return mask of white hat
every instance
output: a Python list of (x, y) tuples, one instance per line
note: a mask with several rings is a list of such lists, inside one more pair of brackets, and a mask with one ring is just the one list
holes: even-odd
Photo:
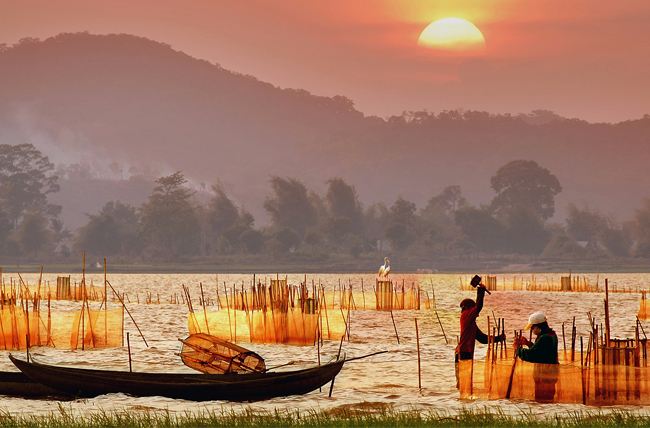
[(546, 315), (543, 311), (539, 311), (534, 313), (529, 316), (528, 323), (524, 329), (529, 330), (533, 325), (540, 324), (547, 321)]

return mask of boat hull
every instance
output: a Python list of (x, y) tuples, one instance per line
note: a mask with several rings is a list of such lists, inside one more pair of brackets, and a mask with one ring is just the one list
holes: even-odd
[(38, 398), (55, 397), (59, 399), (65, 397), (65, 395), (53, 389), (39, 383), (35, 382), (30, 378), (21, 372), (0, 372), (0, 395), (12, 397), (33, 398)]
[(78, 397), (91, 397), (112, 393), (123, 393), (135, 396), (160, 396), (197, 401), (221, 400), (234, 401), (256, 401), (285, 396), (306, 394), (330, 382), (341, 370), (345, 360), (340, 360), (320, 366), (296, 371), (244, 374), (223, 374), (219, 375), (199, 374), (129, 372), (62, 367), (21, 360), (9, 356), (14, 365), (33, 381), (66, 394)]

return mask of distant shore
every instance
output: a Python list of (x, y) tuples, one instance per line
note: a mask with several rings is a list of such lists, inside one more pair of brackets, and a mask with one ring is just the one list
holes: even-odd
[[(162, 262), (140, 262), (108, 261), (108, 269), (109, 273), (266, 273), (270, 272), (293, 273), (365, 273), (377, 271), (380, 257), (371, 259), (338, 260), (334, 259), (325, 261), (285, 259), (280, 260), (227, 258), (211, 260), (197, 260)], [(455, 259), (431, 261), (406, 259), (402, 260), (395, 256), (391, 258), (394, 273), (465, 273), (469, 272), (496, 273), (631, 273), (650, 272), (650, 259), (558, 260), (485, 259), (477, 258), (460, 260)], [(26, 263), (0, 260), (0, 266), (5, 273), (17, 272), (26, 273), (40, 272), (42, 265), (44, 273), (68, 272), (74, 273), (83, 271), (81, 261), (77, 263), (56, 261), (52, 262), (31, 261)], [(102, 260), (89, 257), (86, 267), (86, 273), (103, 272)]]

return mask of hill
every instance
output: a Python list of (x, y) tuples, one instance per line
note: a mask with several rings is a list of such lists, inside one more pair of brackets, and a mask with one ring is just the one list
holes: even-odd
[[(542, 111), (527, 115), (494, 115), (484, 112), (406, 113), (400, 117), (382, 118), (367, 116), (355, 109), (352, 101), (342, 96), (327, 98), (296, 89), (283, 89), (179, 52), (164, 44), (131, 35), (99, 35), (63, 34), (41, 41), (29, 39), (0, 51), (0, 141), (6, 143), (33, 142), (58, 162), (72, 161), (79, 156), (91, 157), (105, 163), (118, 162), (125, 167), (149, 168), (165, 173), (181, 169), (197, 183), (221, 180), (231, 194), (258, 217), (263, 216), (262, 205), (271, 175), (299, 177), (316, 190), (322, 190), (326, 179), (338, 175), (356, 185), (362, 200), (392, 202), (399, 194), (420, 204), (449, 184), (460, 184), (469, 200), (475, 203), (487, 202), (492, 196), (488, 180), (500, 166), (513, 159), (534, 159), (557, 175), (564, 188), (557, 206), (561, 209), (568, 201), (589, 205), (622, 218), (629, 217), (642, 198), (649, 196), (650, 176), (644, 171), (650, 160), (650, 117), (613, 124), (566, 119)], [(85, 212), (91, 212), (106, 199), (100, 191), (87, 200)]]

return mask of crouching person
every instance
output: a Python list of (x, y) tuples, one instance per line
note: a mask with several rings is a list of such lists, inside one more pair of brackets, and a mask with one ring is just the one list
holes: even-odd
[(527, 362), (535, 363), (533, 374), (533, 380), (535, 384), (535, 400), (539, 402), (552, 402), (554, 398), (559, 374), (558, 349), (558, 337), (554, 330), (549, 327), (545, 313), (540, 311), (530, 315), (526, 329), (530, 329), (536, 338), (533, 343), (521, 335), (515, 344), (518, 348), (518, 357)]

